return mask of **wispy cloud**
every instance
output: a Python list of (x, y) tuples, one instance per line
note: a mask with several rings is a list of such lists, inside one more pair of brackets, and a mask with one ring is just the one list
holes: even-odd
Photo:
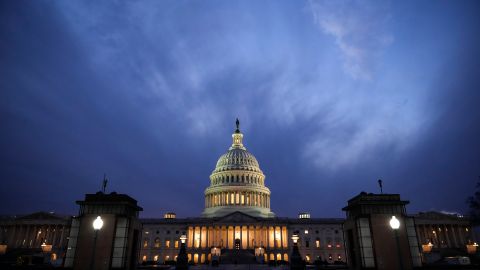
[(355, 79), (370, 80), (373, 78), (375, 69), (376, 59), (385, 47), (392, 43), (394, 39), (393, 35), (387, 31), (385, 26), (390, 17), (387, 3), (382, 2), (378, 2), (342, 0), (336, 1), (320, 1), (310, 0), (309, 5), (312, 12), (315, 22), (321, 29), (324, 33), (333, 37), (338, 48), (342, 53), (343, 63), (345, 71)]
[[(404, 149), (408, 144), (405, 139), (415, 135), (419, 128), (410, 118), (418, 116), (417, 106), (400, 104), (408, 93), (393, 93), (386, 89), (380, 89), (372, 83), (380, 81), (374, 76), (375, 66), (381, 59), (381, 52), (392, 40), (385, 25), (388, 21), (388, 7), (361, 2), (322, 2), (312, 1), (307, 4), (314, 16), (314, 22), (328, 35), (333, 36), (339, 52), (323, 44), (331, 38), (323, 36), (320, 43), (311, 37), (317, 31), (309, 32), (307, 36), (298, 35), (299, 25), (285, 25), (284, 21), (289, 14), (276, 14), (260, 21), (241, 12), (232, 17), (226, 15), (231, 9), (214, 5), (208, 18), (198, 13), (191, 13), (186, 5), (175, 5), (165, 8), (156, 4), (121, 4), (97, 9), (93, 14), (85, 4), (66, 2), (62, 6), (72, 28), (91, 51), (89, 55), (96, 68), (124, 75), (118, 77), (126, 96), (155, 103), (158, 108), (149, 112), (151, 118), (167, 114), (181, 125), (190, 127), (184, 131), (193, 136), (209, 136), (230, 117), (240, 116), (248, 126), (249, 119), (269, 119), (276, 126), (267, 128), (296, 128), (300, 122), (310, 121), (313, 132), (298, 145), (302, 157), (320, 169), (333, 170), (355, 165), (382, 147), (392, 147), (397, 150)], [(298, 38), (304, 38), (313, 43), (311, 47), (291, 42)], [(219, 18), (224, 24), (213, 30), (204, 26), (218, 23), (211, 18)], [(311, 19), (306, 19), (300, 4), (297, 13), (311, 25)], [(181, 18), (184, 11), (190, 16), (188, 22)], [(343, 67), (347, 74), (341, 74), (342, 66), (337, 59), (343, 59)], [(87, 17), (84, 24), (75, 23)], [(412, 113), (399, 113), (406, 108)], [(401, 126), (395, 126), (400, 122), (407, 123)]]

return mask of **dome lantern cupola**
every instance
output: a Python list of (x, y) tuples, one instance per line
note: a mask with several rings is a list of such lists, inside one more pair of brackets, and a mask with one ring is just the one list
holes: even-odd
[(237, 117), (236, 122), (236, 129), (234, 133), (232, 135), (233, 142), (232, 145), (229, 150), (235, 149), (239, 149), (246, 150), (246, 149), (243, 145), (243, 134), (240, 132), (239, 127), (240, 123)]

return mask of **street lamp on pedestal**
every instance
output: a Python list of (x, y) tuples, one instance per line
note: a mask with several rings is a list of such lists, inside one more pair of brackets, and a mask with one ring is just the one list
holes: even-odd
[(396, 244), (397, 248), (398, 259), (399, 265), (399, 269), (402, 270), (404, 269), (400, 246), (398, 230), (400, 227), (400, 221), (394, 216), (391, 217), (389, 224), (390, 222), (390, 226), (393, 230), (395, 235)]
[(94, 239), (94, 243), (92, 253), (92, 258), (90, 268), (92, 270), (94, 269), (95, 258), (96, 244), (97, 240), (98, 232), (103, 226), (103, 221), (100, 216), (96, 216), (98, 217), (93, 221), (92, 225), (95, 232)]
[(297, 270), (304, 269), (304, 267), (301, 255), (300, 255), (298, 247), (298, 241), (299, 239), (298, 232), (294, 232), (294, 233), (291, 238), (293, 242), (293, 250), (291, 256), (290, 270)]
[(186, 250), (185, 243), (187, 239), (186, 235), (184, 234), (180, 236), (181, 245), (180, 250), (178, 256), (177, 255), (176, 269), (179, 270), (184, 270), (188, 269), (188, 257), (186, 253)]

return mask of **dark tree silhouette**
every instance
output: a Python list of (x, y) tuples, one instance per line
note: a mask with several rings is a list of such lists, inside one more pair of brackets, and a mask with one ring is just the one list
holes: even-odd
[(469, 206), (470, 211), (471, 221), (476, 225), (480, 224), (480, 179), (479, 182), (477, 182), (475, 194), (474, 192), (473, 196), (468, 197), (467, 202)]

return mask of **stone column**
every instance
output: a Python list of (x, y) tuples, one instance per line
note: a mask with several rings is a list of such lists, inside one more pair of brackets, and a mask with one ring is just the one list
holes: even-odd
[(246, 243), (247, 241), (247, 246), (244, 248), (248, 248), (246, 249), (250, 248), (250, 236), (249, 238), (250, 232), (250, 225), (248, 225), (246, 226), (247, 234), (247, 239)]
[(451, 241), (449, 235), (449, 230), (447, 229), (447, 225), (443, 225), (443, 231), (445, 232), (445, 236), (446, 242), (447, 247), (451, 247), (452, 245), (451, 246)]
[(454, 245), (454, 247), (457, 247), (455, 248), (459, 247), (458, 241), (456, 236), (455, 229), (454, 225), (450, 225), (450, 227), (452, 234)]
[(63, 242), (65, 231), (65, 226), (62, 225), (60, 231), (61, 229), (61, 235), (60, 239), (59, 246), (63, 246)]

